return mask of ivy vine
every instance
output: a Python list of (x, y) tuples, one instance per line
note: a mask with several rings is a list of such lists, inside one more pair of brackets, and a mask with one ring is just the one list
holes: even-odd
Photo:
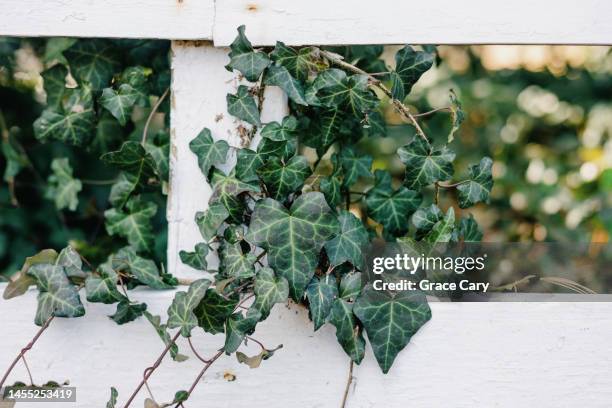
[[(103, 154), (102, 160), (121, 171), (109, 197), (112, 207), (104, 212), (107, 233), (123, 238), (129, 243), (97, 266), (90, 265), (70, 246), (58, 253), (49, 249), (27, 260), (17, 279), (7, 287), (8, 298), (22, 293), (33, 284), (40, 291), (35, 323), (45, 328), (54, 317), (79, 317), (85, 313), (78, 292), (83, 287), (88, 301), (118, 305), (112, 319), (121, 325), (143, 315), (149, 320), (166, 346), (158, 358), (144, 373), (141, 383), (122, 406), (129, 407), (168, 353), (177, 361), (185, 359), (177, 347), (182, 338), (204, 366), (189, 388), (177, 392), (172, 402), (150, 406), (183, 406), (209, 367), (224, 355), (234, 354), (238, 361), (255, 369), (277, 352), (252, 337), (258, 324), (269, 316), (274, 305), (291, 301), (307, 306), (315, 331), (327, 323), (335, 327), (337, 340), (353, 365), (363, 361), (367, 338), (381, 370), (387, 374), (398, 354), (432, 315), (424, 294), (377, 292), (365, 283), (362, 249), (374, 240), (433, 243), (481, 240), (482, 235), (472, 215), (458, 219), (454, 211), (487, 202), (493, 185), (490, 157), (457, 172), (463, 176), (455, 180), (453, 142), (464, 115), (457, 97), (449, 89), (449, 130), (447, 135), (428, 135), (404, 101), (420, 77), (436, 63), (436, 47), (402, 47), (395, 55), (395, 66), (390, 69), (381, 58), (383, 47), (289, 47), (279, 41), (274, 48), (254, 49), (241, 26), (231, 48), (227, 69), (238, 74), (242, 84), (227, 97), (227, 110), (248, 128), (241, 147), (230, 146), (207, 128), (195, 135), (189, 146), (213, 192), (206, 209), (194, 216), (203, 241), (179, 254), (182, 262), (201, 272), (203, 276), (175, 294), (165, 323), (145, 310), (147, 305), (131, 302), (128, 290), (139, 284), (162, 290), (176, 286), (179, 282), (146, 256), (153, 251), (153, 231), (149, 223), (158, 207), (141, 194), (149, 188), (161, 188), (168, 179), (167, 139), (147, 138), (148, 119), (140, 140), (125, 141), (119, 149)], [(34, 124), (39, 140), (59, 140), (77, 145), (87, 145), (100, 114), (110, 114), (120, 124), (125, 124), (135, 106), (147, 103), (151, 79), (146, 70), (127, 68), (118, 74), (111, 48), (93, 40), (76, 42), (64, 51), (68, 66), (58, 65), (44, 75), (50, 106)], [(382, 107), (390, 104), (413, 131), (413, 140), (396, 151), (406, 170), (399, 184), (389, 171), (375, 168), (373, 158), (359, 150), (360, 139), (387, 136)], [(65, 160), (54, 161), (51, 194), (59, 208), (73, 208), (81, 186)], [(263, 123), (260, 114), (266, 86), (279, 86), (289, 97), (290, 114), (278, 122)], [(190, 340), (194, 329), (226, 336), (213, 356), (201, 357)], [(439, 208), (439, 195), (447, 192), (456, 198), (456, 207)], [(239, 348), (250, 340), (262, 348), (257, 355), (247, 356)], [(57, 85), (69, 72), (79, 85), (71, 90)], [(235, 150), (236, 165), (227, 173), (218, 168), (229, 160), (231, 150)], [(219, 254), (219, 270), (208, 270), (209, 254)], [(167, 83), (157, 89), (157, 110), (167, 94)], [(113, 387), (107, 408), (117, 407), (118, 391)], [(253, 136), (259, 131), (262, 140), (255, 146)]]

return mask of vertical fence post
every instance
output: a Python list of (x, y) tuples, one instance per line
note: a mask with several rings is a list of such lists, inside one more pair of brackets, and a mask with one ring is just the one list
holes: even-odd
[[(172, 47), (173, 56), (172, 65), (172, 100), (170, 163), (170, 188), (167, 208), (168, 230), (168, 270), (179, 278), (193, 278), (202, 277), (202, 273), (182, 264), (178, 254), (180, 250), (193, 250), (194, 244), (203, 241), (194, 219), (196, 212), (206, 210), (212, 190), (198, 166), (197, 157), (189, 150), (189, 143), (205, 127), (210, 129), (214, 139), (227, 141), (230, 146), (240, 147), (241, 140), (236, 129), (240, 125), (250, 127), (227, 113), (226, 94), (235, 92), (240, 82), (236, 74), (228, 71), (225, 67), (229, 61), (228, 48), (215, 48), (208, 42), (174, 41)], [(264, 103), (261, 117), (263, 122), (279, 120), (288, 113), (287, 100), (283, 92), (277, 87), (268, 87), (264, 95)], [(235, 149), (230, 149), (227, 163), (220, 168), (225, 171), (231, 170), (235, 163)], [(216, 269), (215, 260), (211, 259), (210, 265), (211, 269)], [(256, 145), (258, 136), (250, 143), (253, 149)]]

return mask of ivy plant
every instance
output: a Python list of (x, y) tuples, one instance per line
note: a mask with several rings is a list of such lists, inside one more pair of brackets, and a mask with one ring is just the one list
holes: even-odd
[[(252, 337), (259, 323), (267, 318), (275, 305), (290, 301), (307, 306), (315, 331), (327, 323), (335, 327), (337, 340), (353, 365), (363, 361), (367, 338), (382, 372), (387, 374), (397, 356), (432, 315), (423, 293), (396, 293), (376, 291), (364, 279), (363, 249), (374, 240), (433, 243), (480, 240), (481, 234), (474, 218), (461, 210), (488, 201), (492, 185), (492, 160), (486, 157), (468, 169), (456, 169), (453, 143), (464, 115), (456, 95), (449, 89), (449, 124), (447, 134), (427, 135), (405, 101), (420, 78), (436, 61), (436, 47), (417, 48), (407, 45), (398, 50), (391, 68), (381, 58), (383, 47), (290, 47), (279, 41), (275, 47), (255, 49), (246, 37), (245, 27), (239, 27), (225, 67), (240, 77), (240, 85), (227, 96), (227, 112), (237, 118), (243, 145), (232, 147), (209, 129), (201, 129), (188, 145), (202, 173), (202, 180), (214, 189), (208, 204), (195, 218), (202, 241), (178, 254), (186, 265), (202, 272), (202, 277), (175, 294), (165, 323), (129, 298), (129, 289), (142, 284), (160, 290), (174, 287), (179, 282), (147, 257), (155, 249), (151, 221), (158, 208), (144, 193), (167, 182), (167, 156), (156, 139), (147, 139), (148, 120), (141, 140), (130, 140), (101, 156), (103, 161), (121, 171), (109, 194), (110, 207), (104, 212), (106, 231), (127, 244), (96, 266), (82, 264), (83, 258), (70, 246), (58, 254), (46, 251), (27, 261), (19, 277), (6, 289), (11, 297), (33, 284), (40, 290), (36, 324), (46, 324), (54, 317), (77, 317), (85, 313), (77, 291), (84, 286), (88, 302), (117, 303), (117, 311), (111, 318), (121, 324), (145, 315), (166, 347), (123, 406), (128, 408), (168, 352), (177, 361), (184, 360), (176, 344), (183, 337), (204, 366), (188, 391), (178, 391), (172, 402), (150, 406), (182, 406), (206, 371), (220, 356), (234, 354), (237, 361), (255, 369), (281, 348), (268, 348)], [(87, 145), (101, 113), (124, 125), (139, 104), (147, 105), (151, 84), (149, 70), (133, 67), (122, 69), (114, 49), (97, 40), (72, 43), (63, 53), (68, 63), (44, 74), (51, 104), (34, 125), (37, 138), (79, 145)], [(373, 159), (359, 148), (361, 139), (387, 136), (382, 107), (390, 104), (407, 124), (412, 139), (395, 153), (406, 168), (401, 180), (375, 165)], [(52, 188), (57, 207), (72, 208), (80, 187), (66, 161), (55, 161)], [(264, 122), (261, 116), (263, 93), (266, 86), (279, 86), (289, 97), (290, 114), (278, 121)], [(225, 335), (217, 353), (205, 359), (197, 353), (190, 339), (194, 330)], [(441, 209), (439, 198), (442, 190), (454, 195), (457, 205)], [(250, 356), (239, 350), (247, 341), (259, 344), (261, 353)], [(78, 85), (72, 90), (57, 85), (68, 71)], [(207, 257), (215, 252), (219, 257), (219, 270), (209, 270)], [(237, 161), (231, 170), (224, 172), (233, 148)], [(115, 407), (119, 396), (114, 387), (107, 407)], [(158, 105), (168, 92), (158, 89)], [(258, 144), (252, 142), (257, 131), (262, 137)], [(161, 75), (155, 82), (167, 80)]]

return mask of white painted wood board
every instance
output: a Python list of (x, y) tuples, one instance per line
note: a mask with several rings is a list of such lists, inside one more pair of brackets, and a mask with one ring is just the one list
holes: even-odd
[(561, 1), (555, 0), (517, 0), (510, 2), (475, 0), (461, 2), (446, 0), (432, 0), (425, 2), (386, 0), (336, 0), (332, 2), (324, 0), (297, 1), (277, 0), (95, 0), (0, 0), (0, 35), (25, 36), (58, 36), (190, 39), (214, 39), (216, 46), (226, 46), (233, 40), (237, 25), (246, 24), (249, 37), (257, 45), (273, 45), (278, 40), (291, 44), (422, 44), (493, 43), (529, 44), (534, 43), (590, 44), (610, 44), (612, 40), (612, 26), (609, 22), (612, 11), (612, 2), (605, 0)]
[[(228, 48), (215, 48), (208, 44), (197, 44), (186, 42), (173, 42), (173, 61), (170, 170), (170, 191), (168, 195), (167, 216), (169, 225), (168, 248), (168, 270), (182, 278), (199, 277), (201, 273), (182, 263), (178, 255), (180, 250), (192, 251), (195, 244), (203, 240), (194, 219), (196, 212), (206, 210), (212, 191), (198, 165), (196, 156), (189, 148), (189, 143), (205, 127), (211, 130), (213, 138), (226, 140), (230, 146), (239, 147), (241, 142), (237, 128), (241, 125), (250, 130), (250, 125), (240, 121), (227, 113), (226, 94), (235, 93), (239, 83), (235, 74), (226, 70), (225, 66), (229, 61)], [(286, 97), (278, 87), (266, 87), (261, 118), (264, 122), (282, 119), (288, 112)], [(236, 149), (230, 149), (227, 163), (219, 168), (228, 173), (234, 166), (236, 159)], [(211, 254), (209, 265), (211, 269), (216, 269), (216, 261)], [(250, 146), (255, 146), (257, 142), (256, 137)]]
[(274, 0), (217, 0), (213, 38), (216, 46), (229, 45), (235, 36), (237, 26), (245, 24), (248, 38), (256, 45), (272, 45), (279, 40), (291, 45), (314, 44), (468, 44), (493, 43), (528, 44), (538, 43), (553, 44), (610, 44), (612, 40), (612, 25), (609, 20), (612, 15), (612, 2), (604, 0), (565, 1), (553, 0), (525, 0), (503, 1), (477, 0), (462, 1), (434, 0), (424, 1), (372, 0), (320, 0), (298, 1)]
[[(556, 408), (608, 408), (612, 399), (612, 303), (554, 303), (431, 303), (433, 317), (399, 355), (389, 374), (381, 373), (369, 348), (362, 364), (355, 367), (354, 382), (349, 394), (348, 407), (426, 408), (521, 407)], [(257, 370), (238, 364), (234, 357), (223, 357), (214, 365), (194, 393), (190, 407), (245, 408), (338, 408), (340, 404), (347, 374), (348, 359), (336, 341), (334, 327), (327, 325), (315, 333), (304, 309), (298, 306), (277, 305), (269, 318), (259, 326), (254, 336), (272, 347), (282, 342), (283, 348)], [(105, 317), (115, 311), (113, 306), (86, 303), (87, 316), (77, 319), (56, 319), (27, 356), (36, 381), (68, 379), (77, 389), (77, 408), (100, 408), (107, 402), (110, 385), (118, 386), (121, 404), (140, 380), (143, 370), (154, 361), (164, 347), (147, 321), (143, 318), (121, 327)], [(0, 369), (4, 369), (38, 329), (33, 324), (36, 301), (36, 292), (31, 291), (22, 297), (10, 300), (0, 300)], [(191, 358), (180, 364), (167, 359), (149, 381), (157, 400), (169, 400), (177, 390), (188, 388), (201, 367), (183, 341), (180, 350)], [(173, 291), (136, 290), (132, 297), (147, 303), (151, 313), (164, 315), (173, 295)], [(210, 354), (223, 343), (223, 335), (205, 335), (199, 329), (194, 331), (194, 342), (203, 354)], [(26, 380), (26, 373), (20, 364), (9, 381)], [(236, 382), (227, 382), (222, 376), (228, 372), (236, 375)], [(64, 408), (74, 405), (45, 403), (47, 408)], [(250, 344), (246, 353), (257, 353), (257, 347)], [(140, 402), (146, 397), (146, 391), (141, 391)]]
[(214, 0), (60, 0), (56, 1), (46, 0), (0, 0), (0, 35), (21, 36), (64, 36), (87, 37), (139, 38), (206, 39), (211, 39), (214, 20)]

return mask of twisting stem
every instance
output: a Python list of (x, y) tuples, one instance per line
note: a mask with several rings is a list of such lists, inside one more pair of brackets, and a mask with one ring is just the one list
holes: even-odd
[(179, 330), (168, 344), (162, 353), (151, 367), (145, 369), (144, 373), (143, 378), (128, 400), (124, 406), (124, 408), (128, 408), (138, 393), (152, 374), (160, 365), (164, 357), (169, 351), (176, 341), (180, 335), (180, 331)]
[(34, 383), (32, 374), (28, 364), (25, 358), (25, 355), (21, 355), (21, 358), (24, 365), (28, 374), (30, 382), (30, 385), (34, 386)]
[(377, 78), (365, 71), (345, 61), (338, 55), (324, 50), (320, 50), (321, 55), (327, 59), (332, 63), (338, 66), (355, 73), (368, 76), (371, 84), (375, 86), (391, 99), (393, 105), (416, 129), (419, 136), (429, 143), (430, 142), (414, 116), (406, 106), (399, 100), (394, 98), (392, 92)]
[(345, 408), (348, 397), (348, 395), (353, 378), (353, 371), (354, 363), (352, 359), (350, 361), (348, 377), (347, 382), (345, 389), (341, 406), (341, 408)]
[(197, 358), (204, 363), (207, 364), (209, 363), (209, 360), (204, 359), (196, 350), (191, 340), (191, 337), (188, 337), (188, 343), (192, 351)]
[(263, 343), (258, 340), (254, 338), (249, 336), (245, 336), (246, 338), (247, 339), (256, 343), (260, 346), (262, 350), (266, 350), (266, 348)]
[(146, 141), (149, 127), (153, 117), (157, 111), (159, 107), (164, 100), (168, 94), (171, 88), (167, 88), (164, 92), (158, 99), (155, 104), (152, 108), (146, 121), (144, 126), (142, 140), (140, 145), (145, 146)]
[(448, 189), (456, 187), (463, 184), (467, 183), (470, 180), (465, 180), (451, 184), (444, 184), (438, 183), (438, 185), (439, 187)]
[(428, 115), (441, 111), (450, 111), (450, 108), (448, 107), (441, 107), (443, 108), (439, 108), (433, 109), (429, 111), (413, 115), (415, 118), (420, 117), (428, 116)]
[[(190, 397), (193, 391), (208, 369), (223, 353), (223, 350), (219, 350), (210, 360), (207, 361), (205, 365), (196, 378), (187, 392), (187, 399)], [(180, 402), (175, 405), (175, 408), (177, 408), (182, 405), (182, 402)]]
[(55, 316), (51, 315), (45, 322), (36, 334), (28, 344), (22, 349), (18, 355), (11, 364), (0, 381), (0, 387), (1, 389), (9, 375), (12, 371), (19, 360), (21, 360), (27, 351), (31, 349), (39, 338), (43, 333), (49, 326)]

